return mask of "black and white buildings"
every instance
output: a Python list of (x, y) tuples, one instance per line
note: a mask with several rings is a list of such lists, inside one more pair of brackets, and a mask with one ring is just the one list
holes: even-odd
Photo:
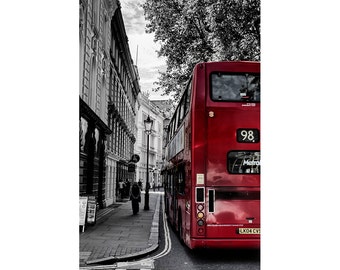
[(79, 196), (95, 196), (99, 207), (103, 208), (115, 202), (117, 197), (117, 185), (119, 180), (132, 177), (128, 170), (128, 163), (134, 151), (134, 144), (136, 140), (136, 127), (135, 120), (137, 112), (137, 98), (140, 91), (137, 68), (133, 63), (130, 53), (119, 1), (115, 0), (80, 0), (79, 9), (80, 13), (79, 18), (79, 68), (80, 72), (79, 77), (79, 106), (80, 110), (79, 117)]

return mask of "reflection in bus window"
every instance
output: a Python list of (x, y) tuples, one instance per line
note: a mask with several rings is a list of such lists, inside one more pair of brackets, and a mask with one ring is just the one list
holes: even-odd
[(260, 152), (258, 151), (232, 151), (228, 153), (227, 160), (227, 166), (229, 173), (234, 174), (260, 174)]
[(217, 101), (247, 101), (260, 102), (260, 76), (257, 74), (233, 74), (215, 73), (211, 73), (211, 96), (212, 100)]
[(183, 166), (179, 167), (178, 174), (178, 184), (177, 189), (179, 194), (184, 194), (185, 188), (185, 168), (186, 167)]

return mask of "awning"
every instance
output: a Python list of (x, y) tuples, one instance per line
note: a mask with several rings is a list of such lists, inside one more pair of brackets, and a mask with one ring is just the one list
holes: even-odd
[(79, 97), (80, 101), (80, 114), (81, 116), (85, 115), (88, 120), (90, 120), (94, 122), (96, 126), (107, 134), (111, 134), (112, 132), (110, 129), (100, 118), (88, 105), (85, 101), (83, 101), (81, 97)]

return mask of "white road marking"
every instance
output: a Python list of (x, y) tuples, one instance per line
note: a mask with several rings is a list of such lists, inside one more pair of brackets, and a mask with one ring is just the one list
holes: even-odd
[(168, 225), (166, 221), (166, 217), (164, 209), (164, 204), (162, 204), (163, 220), (163, 225), (165, 237), (165, 245), (163, 251), (149, 258), (138, 261), (140, 262), (144, 262), (151, 261), (153, 262), (155, 260), (165, 256), (171, 251), (172, 246), (169, 229)]

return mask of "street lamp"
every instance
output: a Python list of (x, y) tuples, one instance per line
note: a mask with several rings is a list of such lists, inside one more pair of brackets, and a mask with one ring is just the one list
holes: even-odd
[(147, 163), (146, 180), (145, 199), (144, 210), (149, 210), (149, 186), (150, 188), (149, 179), (149, 136), (151, 133), (152, 132), (153, 120), (150, 119), (149, 114), (146, 120), (144, 120), (145, 132), (147, 135)]

